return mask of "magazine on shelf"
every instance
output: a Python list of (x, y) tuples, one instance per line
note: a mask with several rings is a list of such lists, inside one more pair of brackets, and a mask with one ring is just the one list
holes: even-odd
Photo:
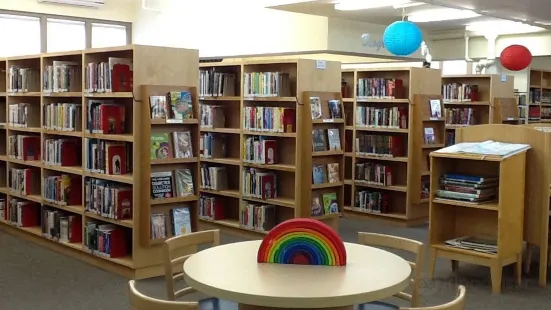
[(467, 250), (471, 250), (491, 254), (497, 254), (497, 244), (496, 240), (469, 236), (465, 236), (457, 238), (448, 240), (444, 243), (448, 246)]
[(488, 155), (492, 155), (506, 157), (511, 156), (515, 154), (520, 153), (531, 148), (531, 146), (527, 144), (521, 144), (505, 143), (489, 140), (482, 142), (472, 142), (460, 143), (450, 146), (434, 151), (436, 153), (462, 153), (467, 154)]

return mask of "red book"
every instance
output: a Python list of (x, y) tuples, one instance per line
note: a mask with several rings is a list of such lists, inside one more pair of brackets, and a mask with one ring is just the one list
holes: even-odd
[(130, 71), (130, 66), (125, 64), (114, 64), (112, 72), (112, 92), (132, 92), (133, 84), (133, 73), (131, 69)]
[(265, 175), (261, 175), (260, 183), (261, 189), (262, 187), (261, 194), (261, 199), (268, 199), (275, 198), (276, 188), (274, 175), (270, 174), (263, 174)]
[(21, 210), (21, 227), (32, 227), (39, 226), (39, 209), (37, 205), (37, 204), (29, 202), (18, 203), (18, 208), (22, 209)]
[(388, 186), (392, 186), (393, 184), (393, 174), (392, 167), (388, 166), (384, 166), (385, 182), (384, 186), (385, 185)]
[(125, 107), (121, 105), (103, 104), (99, 107), (100, 111), (100, 129), (103, 134), (122, 134), (124, 131), (125, 111)]
[(295, 127), (296, 121), (296, 116), (295, 109), (284, 109), (283, 118), (284, 132), (286, 132), (291, 133), (296, 132), (296, 125)]
[(225, 208), (222, 200), (218, 199), (214, 199), (213, 202), (213, 204), (211, 206), (212, 209), (210, 213), (211, 213), (211, 218), (214, 220), (220, 220), (225, 219)]
[(392, 156), (397, 157), (401, 157), (403, 156), (403, 152), (402, 141), (401, 137), (397, 136), (391, 136), (390, 139), (390, 147)]
[(276, 140), (264, 140), (263, 142), (264, 160), (264, 164), (274, 164), (278, 163), (277, 148), (277, 144)]
[(25, 137), (22, 139), (23, 144), (22, 148), (23, 152), (22, 157), (23, 160), (40, 160), (41, 158), (41, 149), (40, 144), (41, 146), (40, 137), (38, 136), (27, 136), (29, 137)]
[(398, 109), (399, 115), (399, 127), (402, 128), (407, 129), (408, 127), (408, 111), (407, 109), (402, 107)]
[(132, 219), (133, 201), (133, 193), (131, 188), (125, 189), (117, 189), (116, 200), (117, 198), (116, 205), (116, 212), (115, 217), (120, 220), (125, 219)]
[(33, 174), (33, 170), (39, 174), (40, 174), (40, 171), (36, 169), (24, 169), (24, 181), (23, 179), (24, 185), (24, 189), (21, 194), (26, 195), (31, 195), (34, 191), (33, 181), (32, 178)]
[(77, 243), (82, 242), (82, 218), (79, 216), (71, 215), (68, 217), (69, 223), (69, 243)]
[(77, 142), (74, 140), (67, 140), (62, 142), (61, 149), (61, 166), (78, 166), (78, 160), (80, 153), (80, 149)]
[(110, 255), (109, 253), (110, 258), (115, 258), (125, 256), (127, 255), (127, 250), (124, 230), (120, 228), (117, 228), (108, 232), (107, 233), (107, 241), (109, 245), (110, 249)]
[(126, 146), (119, 144), (106, 144), (106, 166), (105, 168), (106, 174), (113, 175), (121, 175), (127, 173), (126, 168)]

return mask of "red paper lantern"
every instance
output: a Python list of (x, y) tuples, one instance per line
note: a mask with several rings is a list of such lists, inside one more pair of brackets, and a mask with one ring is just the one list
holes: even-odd
[(524, 46), (520, 45), (510, 45), (501, 52), (500, 59), (502, 66), (509, 70), (514, 71), (519, 71), (524, 69), (528, 67), (532, 60), (532, 55), (528, 48)]

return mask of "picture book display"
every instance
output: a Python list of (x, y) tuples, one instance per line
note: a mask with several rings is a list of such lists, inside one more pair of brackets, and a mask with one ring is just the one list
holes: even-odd
[(357, 106), (356, 111), (356, 126), (374, 128), (383, 128), (406, 129), (408, 128), (408, 108), (402, 107), (397, 107), (385, 108), (366, 106)]
[(310, 97), (309, 99), (310, 101), (311, 117), (313, 120), (320, 119), (343, 119), (341, 104), (340, 100), (336, 99), (327, 100), (327, 102), (323, 102), (319, 97)]
[(434, 128), (430, 127), (425, 127), (424, 130), (424, 140), (425, 144), (436, 144), (436, 139), (435, 135)]
[(188, 91), (172, 91), (163, 96), (159, 95), (151, 96), (149, 98), (149, 102), (151, 117), (152, 120), (164, 120), (168, 122), (177, 123), (183, 122), (185, 120), (194, 118), (192, 93)]
[(150, 137), (150, 159), (155, 160), (162, 160), (174, 158), (193, 158), (193, 152), (191, 131), (183, 131), (181, 132), (174, 132), (170, 133), (166, 132), (162, 133), (152, 133)]
[(312, 129), (312, 152), (321, 152), (331, 150), (342, 150), (340, 132), (338, 128), (333, 128), (329, 129)]
[(482, 203), (497, 199), (499, 177), (495, 176), (482, 176), (446, 173), (441, 176), (440, 181), (440, 187), (436, 193), (436, 197), (444, 199), (454, 200), (475, 203)]
[(336, 183), (340, 182), (339, 163), (330, 163), (326, 164), (314, 164), (312, 169), (313, 173), (313, 184)]
[(172, 236), (178, 236), (188, 234), (192, 232), (190, 211), (189, 206), (185, 205), (172, 209), (167, 213), (152, 213), (150, 217), (150, 222), (151, 240), (162, 240)]
[(442, 118), (442, 107), (440, 99), (430, 99), (429, 104), (430, 102), (430, 118), (433, 119), (438, 119)]

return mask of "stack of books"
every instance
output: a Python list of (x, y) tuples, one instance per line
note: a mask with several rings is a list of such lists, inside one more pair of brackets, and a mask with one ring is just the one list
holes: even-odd
[(447, 246), (463, 249), (476, 251), (491, 254), (497, 254), (497, 243), (495, 239), (482, 238), (469, 236), (466, 236), (448, 240), (445, 242)]
[(498, 177), (485, 177), (460, 174), (455, 174), (445, 173), (440, 179), (440, 188), (436, 193), (436, 197), (443, 199), (455, 200), (476, 203), (483, 203), (495, 199), (498, 191)]

